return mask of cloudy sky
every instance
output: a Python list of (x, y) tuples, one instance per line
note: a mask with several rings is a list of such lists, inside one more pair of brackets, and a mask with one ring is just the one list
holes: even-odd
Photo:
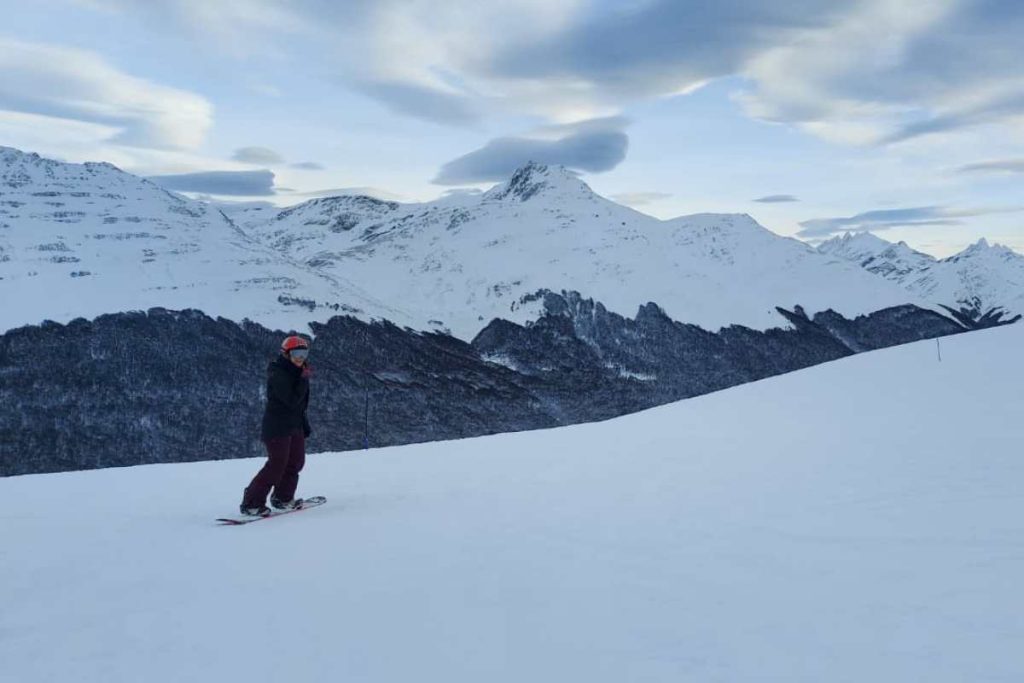
[(70, 161), (103, 160), (185, 192), (289, 205), (326, 192), (360, 191), (406, 201), (429, 200), (455, 188), (490, 186), (529, 159), (575, 168), (597, 192), (660, 218), (705, 211), (748, 213), (775, 232), (817, 241), (847, 230), (867, 230), (943, 257), (984, 236), (1024, 252), (1024, 1), (1015, 0), (630, 0), (444, 0), (0, 0), (0, 144)]

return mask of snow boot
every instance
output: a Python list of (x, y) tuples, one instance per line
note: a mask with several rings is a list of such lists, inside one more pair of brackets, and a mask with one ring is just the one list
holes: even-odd
[(301, 508), (303, 503), (303, 499), (298, 498), (287, 501), (283, 501), (272, 496), (270, 502), (273, 508), (280, 510), (291, 510)]
[(240, 507), (240, 514), (247, 516), (268, 516), (272, 511), (266, 505), (254, 506), (250, 507), (243, 504)]

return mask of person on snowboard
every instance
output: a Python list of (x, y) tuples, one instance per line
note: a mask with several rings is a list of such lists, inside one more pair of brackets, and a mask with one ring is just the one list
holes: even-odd
[(302, 505), (302, 500), (294, 498), (299, 476), (305, 462), (305, 440), (312, 432), (306, 414), (309, 397), (309, 381), (311, 369), (307, 362), (309, 344), (303, 337), (289, 336), (283, 342), (280, 355), (270, 362), (267, 370), (266, 405), (262, 422), (261, 437), (268, 454), (268, 460), (245, 489), (240, 509), (241, 513), (248, 516), (264, 516), (272, 512), (266, 505), (268, 495), (273, 490), (270, 500), (272, 507), (279, 509), (293, 509)]

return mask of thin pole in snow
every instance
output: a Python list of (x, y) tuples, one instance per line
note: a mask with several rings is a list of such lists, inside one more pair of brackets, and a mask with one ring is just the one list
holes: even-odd
[(941, 350), (940, 343), (938, 338), (936, 338), (938, 361), (940, 362), (942, 361), (941, 356)]

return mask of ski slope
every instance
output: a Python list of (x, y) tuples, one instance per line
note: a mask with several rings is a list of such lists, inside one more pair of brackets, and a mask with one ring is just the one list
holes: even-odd
[(1024, 461), (1024, 325), (941, 339), (941, 363), (934, 340), (866, 354), (597, 424), (385, 449), (311, 456), (299, 490), (331, 498), (323, 507), (242, 527), (215, 527), (212, 518), (229, 513), (260, 460), (168, 465), (0, 479), (0, 657), (4, 680), (24, 682), (319, 681), (395, 682), (649, 681), (1024, 681)]

